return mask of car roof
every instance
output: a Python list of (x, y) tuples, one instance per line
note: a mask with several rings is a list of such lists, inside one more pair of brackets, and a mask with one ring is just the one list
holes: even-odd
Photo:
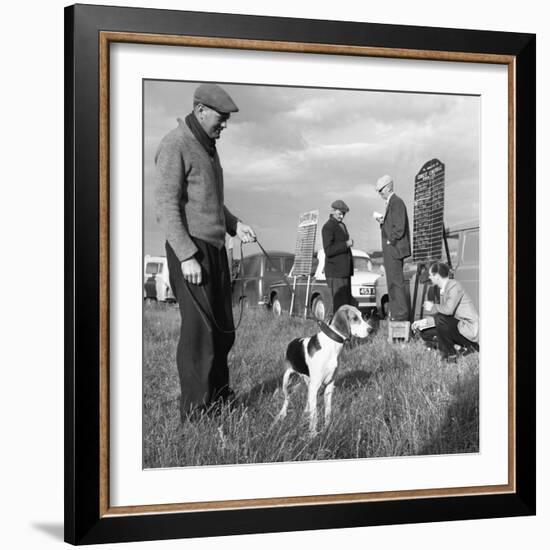
[[(269, 256), (279, 256), (290, 257), (294, 257), (294, 254), (292, 253), (287, 252), (283, 251), (274, 251), (268, 250), (266, 251)], [(260, 253), (255, 253), (247, 255), (244, 256), (243, 259), (252, 258), (263, 256), (263, 252), (258, 252)]]
[[(352, 248), (352, 255), (355, 257), (362, 257), (370, 259), (370, 255), (366, 252), (362, 250), (354, 248)], [(315, 252), (315, 255), (319, 255), (317, 254), (321, 252), (324, 254), (324, 249), (321, 248)]]
[(471, 229), (479, 229), (479, 220), (472, 219), (472, 220), (465, 221), (455, 224), (446, 227), (446, 232), (451, 233), (459, 231), (463, 231)]
[(166, 258), (165, 256), (158, 256), (146, 255), (144, 259), (149, 262), (161, 262), (167, 259)]
[(355, 257), (362, 257), (369, 258), (370, 260), (370, 255), (366, 252), (365, 251), (353, 248), (352, 249), (352, 255)]

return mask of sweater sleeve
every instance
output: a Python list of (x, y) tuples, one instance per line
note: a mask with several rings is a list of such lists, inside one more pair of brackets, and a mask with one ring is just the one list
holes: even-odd
[(198, 251), (187, 230), (181, 216), (180, 203), (184, 188), (187, 184), (185, 177), (185, 165), (180, 147), (176, 139), (164, 138), (160, 145), (155, 158), (156, 168), (156, 183), (155, 194), (157, 214), (157, 218), (166, 235), (166, 239), (173, 249), (180, 262), (191, 258)]
[(228, 208), (224, 204), (224, 212), (226, 228), (227, 233), (232, 237), (236, 235), (237, 224), (240, 220), (230, 212)]
[(464, 291), (460, 285), (456, 284), (446, 290), (443, 294), (444, 300), (439, 304), (434, 304), (434, 308), (433, 311), (439, 313), (449, 316), (454, 316), (456, 310), (461, 301), (464, 294)]
[(323, 246), (325, 253), (325, 257), (332, 257), (343, 253), (347, 251), (347, 246), (345, 241), (335, 242), (335, 233), (330, 227), (325, 224), (322, 229), (322, 236)]

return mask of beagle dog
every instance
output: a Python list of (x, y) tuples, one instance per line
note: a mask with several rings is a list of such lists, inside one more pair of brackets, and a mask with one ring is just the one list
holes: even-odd
[(317, 395), (320, 388), (324, 386), (325, 425), (329, 422), (331, 414), (331, 402), (338, 359), (344, 343), (353, 335), (363, 339), (376, 328), (369, 320), (365, 321), (356, 307), (344, 305), (337, 310), (329, 326), (320, 321), (320, 332), (310, 337), (294, 339), (288, 346), (286, 352), (286, 361), (287, 367), (284, 374), (282, 387), (284, 396), (284, 402), (281, 410), (274, 421), (281, 420), (286, 416), (290, 398), (289, 383), (292, 374), (297, 374), (308, 384), (308, 398), (304, 412), (309, 413), (309, 426), (310, 434), (315, 435), (317, 428)]

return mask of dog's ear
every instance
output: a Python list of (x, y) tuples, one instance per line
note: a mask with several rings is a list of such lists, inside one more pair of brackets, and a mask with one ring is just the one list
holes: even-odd
[(351, 338), (351, 332), (350, 321), (348, 316), (350, 311), (345, 306), (341, 306), (337, 311), (331, 323), (338, 332), (343, 335), (347, 338)]

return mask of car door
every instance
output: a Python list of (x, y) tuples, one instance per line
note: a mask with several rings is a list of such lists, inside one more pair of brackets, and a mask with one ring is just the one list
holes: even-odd
[(475, 228), (464, 231), (461, 236), (461, 241), (459, 249), (459, 259), (456, 267), (454, 271), (454, 278), (460, 282), (473, 301), (477, 311), (479, 311), (479, 229)]

